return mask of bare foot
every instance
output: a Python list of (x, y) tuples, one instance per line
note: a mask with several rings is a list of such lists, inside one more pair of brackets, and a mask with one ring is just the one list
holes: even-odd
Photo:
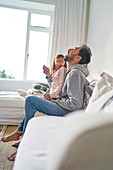
[(19, 140), (19, 136), (23, 135), (22, 134), (22, 131), (21, 131), (17, 129), (16, 131), (15, 131), (11, 134), (5, 137), (2, 137), (1, 140), (3, 142), (7, 142), (15, 140)]
[(21, 139), (16, 142), (11, 145), (14, 147), (18, 147), (21, 141)]
[(8, 155), (8, 160), (13, 161), (15, 160), (16, 155), (17, 151), (15, 152), (9, 156)]

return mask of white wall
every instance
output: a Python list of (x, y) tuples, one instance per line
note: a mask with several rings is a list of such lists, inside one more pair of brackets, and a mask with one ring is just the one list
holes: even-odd
[(98, 78), (99, 76), (102, 72), (106, 72), (112, 75), (113, 77), (113, 0), (91, 0), (90, 5), (89, 21), (88, 36), (87, 44), (91, 47), (93, 55), (91, 64), (89, 66), (90, 72), (93, 77)]

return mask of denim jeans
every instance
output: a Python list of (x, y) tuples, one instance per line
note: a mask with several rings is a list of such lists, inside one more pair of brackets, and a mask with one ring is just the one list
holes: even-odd
[(57, 104), (47, 100), (44, 98), (42, 98), (34, 96), (30, 96), (26, 98), (25, 103), (25, 114), (23, 119), (18, 127), (19, 130), (24, 132), (22, 133), (24, 134), (27, 124), (30, 119), (34, 117), (35, 113), (38, 111), (48, 115), (55, 116), (63, 116), (69, 113), (70, 112), (69, 110), (65, 110), (65, 109), (61, 107)]

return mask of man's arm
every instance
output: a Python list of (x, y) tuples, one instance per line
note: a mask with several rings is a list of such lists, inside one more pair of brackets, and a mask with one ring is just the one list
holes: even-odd
[(68, 98), (66, 103), (67, 103), (70, 108), (70, 106), (73, 107), (77, 107), (75, 108), (80, 109), (82, 107), (83, 103), (83, 92), (84, 94), (83, 85), (83, 80), (81, 76), (80, 71), (76, 70), (77, 71), (72, 71), (74, 72), (70, 73), (69, 78), (67, 82), (67, 90)]
[(65, 109), (72, 111), (80, 110), (82, 108), (83, 104), (84, 87), (84, 82), (79, 70), (73, 70), (72, 72), (68, 74), (66, 78), (67, 90), (67, 96), (63, 96), (55, 102)]

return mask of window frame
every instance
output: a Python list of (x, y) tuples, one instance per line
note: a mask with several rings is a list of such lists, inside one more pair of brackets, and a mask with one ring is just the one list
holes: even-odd
[[(49, 33), (49, 41), (48, 52), (47, 61), (49, 62), (50, 51), (51, 47), (51, 43), (53, 27), (54, 10), (54, 9), (53, 7), (51, 11), (50, 9), (52, 8), (50, 6), (48, 10), (46, 9), (47, 10), (41, 9), (39, 9), (38, 4), (40, 3), (32, 3), (34, 7), (31, 7), (31, 3), (27, 6), (26, 4), (26, 6), (21, 3), (15, 5), (15, 3), (11, 4), (0, 3), (0, 7), (16, 9), (28, 11), (27, 29), (26, 36), (26, 45), (25, 50), (24, 63), (24, 67), (23, 78), (22, 80), (14, 79), (12, 81), (18, 82), (19, 81), (24, 81), (29, 82), (29, 80), (27, 80), (27, 63), (29, 55), (28, 50), (29, 52), (29, 43), (30, 35), (30, 31), (47, 32)], [(51, 28), (39, 27), (32, 26), (30, 25), (31, 19), (31, 15), (32, 13), (48, 15), (51, 16), (50, 27)], [(6, 79), (5, 80), (6, 83), (6, 80), (10, 80), (11, 82), (11, 79)], [(2, 80), (3, 82), (4, 79), (0, 78), (0, 80)], [(42, 5), (46, 5), (48, 4), (44, 4)], [(38, 7), (36, 10), (36, 6)], [(52, 6), (54, 6), (53, 4)], [(34, 82), (33, 80), (32, 82)]]
[[(39, 9), (38, 11), (34, 10), (28, 10), (28, 22), (27, 29), (26, 44), (25, 56), (24, 69), (23, 80), (27, 81), (27, 66), (29, 54), (29, 47), (30, 31), (46, 32), (49, 33), (49, 43), (48, 50), (47, 63), (49, 60), (50, 50), (51, 46), (52, 32), (53, 28), (52, 30), (53, 18), (53, 13), (51, 12), (42, 11), (42, 10), (40, 11)], [(33, 26), (29, 23), (31, 23), (31, 15), (35, 13), (36, 14), (49, 15), (51, 18), (50, 24), (50, 28), (43, 27), (39, 27)]]

